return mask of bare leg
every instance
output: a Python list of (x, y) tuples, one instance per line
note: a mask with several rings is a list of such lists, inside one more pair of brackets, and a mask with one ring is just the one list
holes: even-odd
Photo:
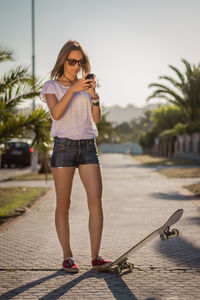
[(101, 202), (102, 194), (102, 183), (100, 170), (100, 166), (96, 164), (90, 164), (86, 165), (79, 165), (79, 174), (85, 188), (87, 194), (89, 213), (89, 227), (91, 247), (92, 260), (96, 258), (99, 253), (103, 226), (103, 221), (102, 200)]
[(63, 168), (52, 168), (52, 172), (54, 180), (56, 192), (56, 202), (55, 221), (57, 233), (63, 252), (63, 258), (72, 257), (73, 255), (70, 246), (70, 239), (69, 220), (69, 216), (70, 200), (73, 178), (75, 170), (75, 167), (65, 167)]

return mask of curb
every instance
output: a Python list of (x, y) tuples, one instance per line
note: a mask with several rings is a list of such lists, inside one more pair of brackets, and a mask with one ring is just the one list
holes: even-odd
[(31, 212), (31, 210), (38, 206), (41, 202), (47, 200), (47, 199), (53, 191), (53, 188), (50, 188), (47, 192), (36, 200), (31, 207), (26, 209), (25, 212), (20, 215), (19, 215), (8, 220), (0, 226), (0, 234), (3, 233), (12, 226), (18, 221), (25, 216)]
[(198, 207), (200, 207), (200, 198), (199, 200), (195, 194), (191, 192), (187, 189), (183, 187), (180, 189), (181, 196), (182, 195), (189, 198), (190, 201), (191, 199), (195, 206), (196, 205)]

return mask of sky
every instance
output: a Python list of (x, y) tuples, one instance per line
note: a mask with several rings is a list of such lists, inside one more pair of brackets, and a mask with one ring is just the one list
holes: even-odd
[[(35, 34), (36, 76), (44, 81), (49, 80), (49, 75), (55, 63), (58, 54), (63, 45), (70, 39), (78, 40), (88, 52), (93, 72), (101, 85), (98, 91), (102, 102), (104, 106), (118, 105), (124, 107), (131, 104), (141, 107), (147, 103), (146, 99), (153, 91), (147, 86), (153, 82), (158, 82), (158, 77), (162, 75), (174, 76), (168, 65), (174, 65), (184, 72), (184, 66), (180, 59), (184, 58), (193, 64), (200, 64), (200, 20), (199, 16), (200, 6), (200, 0), (93, 0), (35, 0)], [(12, 50), (14, 54), (15, 62), (6, 62), (0, 64), (0, 76), (14, 66), (20, 64), (31, 67), (32, 48), (31, 43), (31, 0), (0, 0), (0, 47)]]

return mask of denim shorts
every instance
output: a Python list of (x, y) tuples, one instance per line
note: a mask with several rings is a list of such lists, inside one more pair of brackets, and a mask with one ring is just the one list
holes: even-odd
[(99, 159), (96, 147), (95, 140), (93, 139), (88, 139), (74, 140), (66, 138), (54, 137), (54, 142), (53, 153), (51, 157), (50, 164), (52, 168), (57, 167), (78, 167), (79, 165), (88, 164), (99, 164)]

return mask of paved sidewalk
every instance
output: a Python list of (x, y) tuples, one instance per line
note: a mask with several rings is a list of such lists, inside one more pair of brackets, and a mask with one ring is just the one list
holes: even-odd
[(184, 214), (176, 227), (180, 232), (179, 238), (163, 242), (156, 238), (133, 255), (130, 260), (136, 265), (133, 272), (120, 276), (116, 274), (100, 273), (90, 270), (90, 252), (88, 228), (88, 214), (85, 193), (77, 173), (73, 187), (71, 214), (71, 241), (74, 255), (81, 268), (80, 274), (68, 275), (60, 269), (62, 258), (61, 250), (57, 240), (54, 223), (55, 194), (51, 193), (28, 213), (0, 236), (0, 299), (117, 299), (158, 299), (176, 299), (200, 299), (200, 227), (200, 210), (189, 197), (181, 194), (183, 185), (198, 181), (194, 179), (169, 179), (156, 173), (154, 169), (144, 167), (127, 155), (109, 154), (101, 157), (104, 188), (103, 194), (104, 204), (104, 230), (101, 255), (109, 259), (114, 259), (165, 222), (168, 217), (178, 208), (184, 208)]
[(16, 176), (29, 173), (31, 172), (31, 167), (27, 167), (23, 168), (11, 168), (3, 169), (5, 168), (0, 168), (0, 181), (6, 180), (14, 176)]

